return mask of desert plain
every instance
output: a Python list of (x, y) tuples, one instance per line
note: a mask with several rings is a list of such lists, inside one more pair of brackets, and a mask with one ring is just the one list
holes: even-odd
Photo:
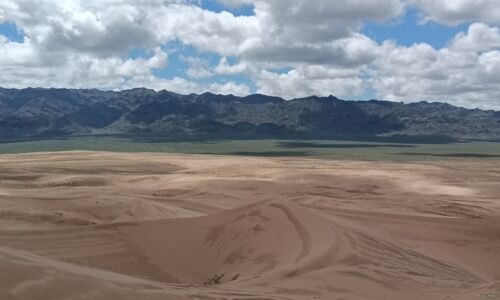
[(71, 151), (7, 155), (0, 155), (0, 299), (73, 299), (252, 300), (275, 299), (419, 299), (500, 299), (500, 160), (466, 160), (407, 162), (328, 160), (295, 157), (275, 158), (235, 156)]

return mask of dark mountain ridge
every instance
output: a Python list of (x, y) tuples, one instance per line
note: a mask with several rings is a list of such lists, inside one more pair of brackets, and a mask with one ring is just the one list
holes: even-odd
[(241, 138), (262, 136), (271, 137), (297, 137), (353, 135), (361, 136), (422, 135), (441, 135), (460, 138), (500, 139), (500, 112), (461, 108), (443, 103), (418, 102), (409, 104), (376, 100), (364, 101), (344, 101), (332, 96), (319, 98), (315, 96), (287, 101), (281, 98), (255, 94), (245, 97), (217, 95), (211, 93), (182, 95), (166, 91), (157, 91), (141, 88), (115, 92), (92, 89), (45, 89), (41, 88), (11, 89), (0, 89), (0, 139), (30, 138), (46, 136), (86, 135), (97, 134), (135, 134), (185, 137), (210, 136), (231, 136)]

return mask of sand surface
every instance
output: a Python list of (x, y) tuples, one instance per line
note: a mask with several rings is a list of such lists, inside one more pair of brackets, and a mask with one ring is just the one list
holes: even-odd
[(0, 156), (0, 299), (185, 299), (216, 300), (311, 299), (500, 299), (500, 161), (409, 163), (334, 161), (294, 158), (262, 158), (223, 156), (63, 152)]

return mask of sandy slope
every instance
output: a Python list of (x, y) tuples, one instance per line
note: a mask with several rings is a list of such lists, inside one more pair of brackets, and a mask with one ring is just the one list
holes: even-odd
[(101, 153), (87, 152), (69, 152), (0, 156), (0, 299), (223, 299), (227, 300), (290, 299), (465, 299), (500, 298), (500, 162), (385, 163), (381, 162), (339, 162), (308, 159)]

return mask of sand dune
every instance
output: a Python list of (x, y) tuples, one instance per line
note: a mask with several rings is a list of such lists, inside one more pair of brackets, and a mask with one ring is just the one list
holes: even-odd
[(0, 156), (0, 299), (222, 299), (228, 300), (289, 299), (475, 299), (500, 297), (500, 184), (500, 162), (459, 162), (425, 163), (342, 162), (309, 159), (232, 157), (192, 155), (128, 154), (84, 152), (25, 154)]
[(322, 257), (328, 255), (335, 243), (335, 233), (323, 218), (290, 202), (267, 202), (204, 217), (189, 220), (153, 221), (122, 229), (144, 252), (150, 259), (167, 272), (175, 274), (178, 282), (196, 284), (211, 285), (239, 281), (261, 280), (273, 277), (291, 276), (309, 267)]

